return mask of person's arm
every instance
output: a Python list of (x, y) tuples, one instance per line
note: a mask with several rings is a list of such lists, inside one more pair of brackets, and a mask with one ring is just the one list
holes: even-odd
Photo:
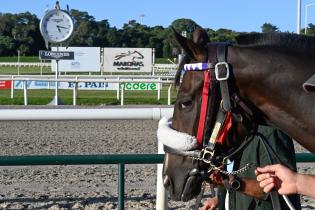
[(257, 180), (259, 184), (263, 189), (266, 193), (271, 191), (274, 187), (280, 194), (284, 195), (295, 194), (300, 194), (309, 196), (315, 198), (315, 176), (311, 175), (306, 175), (297, 173), (282, 165), (279, 164), (275, 165), (269, 165), (261, 168), (257, 168), (255, 172), (257, 176)]

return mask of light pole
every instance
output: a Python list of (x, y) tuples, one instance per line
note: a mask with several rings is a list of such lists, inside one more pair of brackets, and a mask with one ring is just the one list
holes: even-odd
[(297, 32), (296, 30), (297, 34), (300, 34), (301, 26), (301, 0), (297, 0)]
[(305, 8), (305, 27), (304, 34), (307, 34), (308, 20), (307, 22), (308, 11), (308, 7), (313, 6), (315, 6), (315, 3), (310, 3), (306, 5)]
[(143, 20), (145, 16), (144, 14), (141, 14), (139, 15), (140, 19), (140, 24), (143, 25)]

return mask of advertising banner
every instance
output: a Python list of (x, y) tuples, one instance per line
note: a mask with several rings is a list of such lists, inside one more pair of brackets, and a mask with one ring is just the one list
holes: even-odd
[(106, 72), (131, 72), (129, 73), (138, 72), (151, 72), (152, 70), (152, 48), (104, 48), (103, 51), (103, 71)]
[(11, 87), (11, 81), (0, 81), (0, 89), (10, 89)]
[[(96, 82), (82, 82), (78, 83), (78, 89), (83, 90), (117, 90), (117, 85), (116, 83)], [(41, 81), (28, 81), (27, 84), (27, 88), (30, 89), (55, 89), (55, 82)], [(74, 83), (72, 82), (59, 82), (58, 84), (58, 88), (61, 89), (73, 89), (74, 87)], [(15, 81), (14, 84), (14, 88), (17, 89), (23, 89), (23, 82), (21, 81)]]
[[(59, 47), (58, 49), (59, 51), (68, 52), (74, 52), (74, 60), (60, 60), (59, 63), (59, 71), (62, 72), (100, 72), (100, 61), (101, 57), (100, 52), (100, 48), (98, 47)], [(56, 68), (56, 61), (52, 59), (52, 71), (55, 72)], [(57, 51), (57, 47), (52, 47), (52, 51)]]

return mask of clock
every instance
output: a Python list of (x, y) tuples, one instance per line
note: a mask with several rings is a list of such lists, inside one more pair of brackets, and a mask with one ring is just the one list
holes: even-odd
[(40, 23), (40, 31), (42, 35), (46, 42), (54, 43), (58, 43), (63, 42), (69, 39), (73, 32), (74, 28), (73, 20), (69, 14), (65, 11), (58, 9), (54, 9), (49, 11), (48, 11), (41, 20)]

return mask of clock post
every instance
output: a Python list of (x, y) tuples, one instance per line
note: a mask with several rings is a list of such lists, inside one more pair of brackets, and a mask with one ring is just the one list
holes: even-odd
[(74, 24), (72, 18), (68, 12), (60, 9), (59, 1), (56, 1), (55, 9), (50, 10), (45, 13), (40, 22), (40, 31), (45, 41), (47, 50), (49, 47), (49, 43), (57, 46), (57, 51), (39, 51), (39, 55), (41, 59), (56, 60), (55, 73), (55, 94), (54, 99), (47, 105), (58, 105), (62, 103), (58, 96), (58, 88), (59, 66), (59, 60), (65, 60), (74, 59), (74, 52), (60, 52), (59, 47), (62, 43), (69, 39), (73, 33), (74, 29)]

